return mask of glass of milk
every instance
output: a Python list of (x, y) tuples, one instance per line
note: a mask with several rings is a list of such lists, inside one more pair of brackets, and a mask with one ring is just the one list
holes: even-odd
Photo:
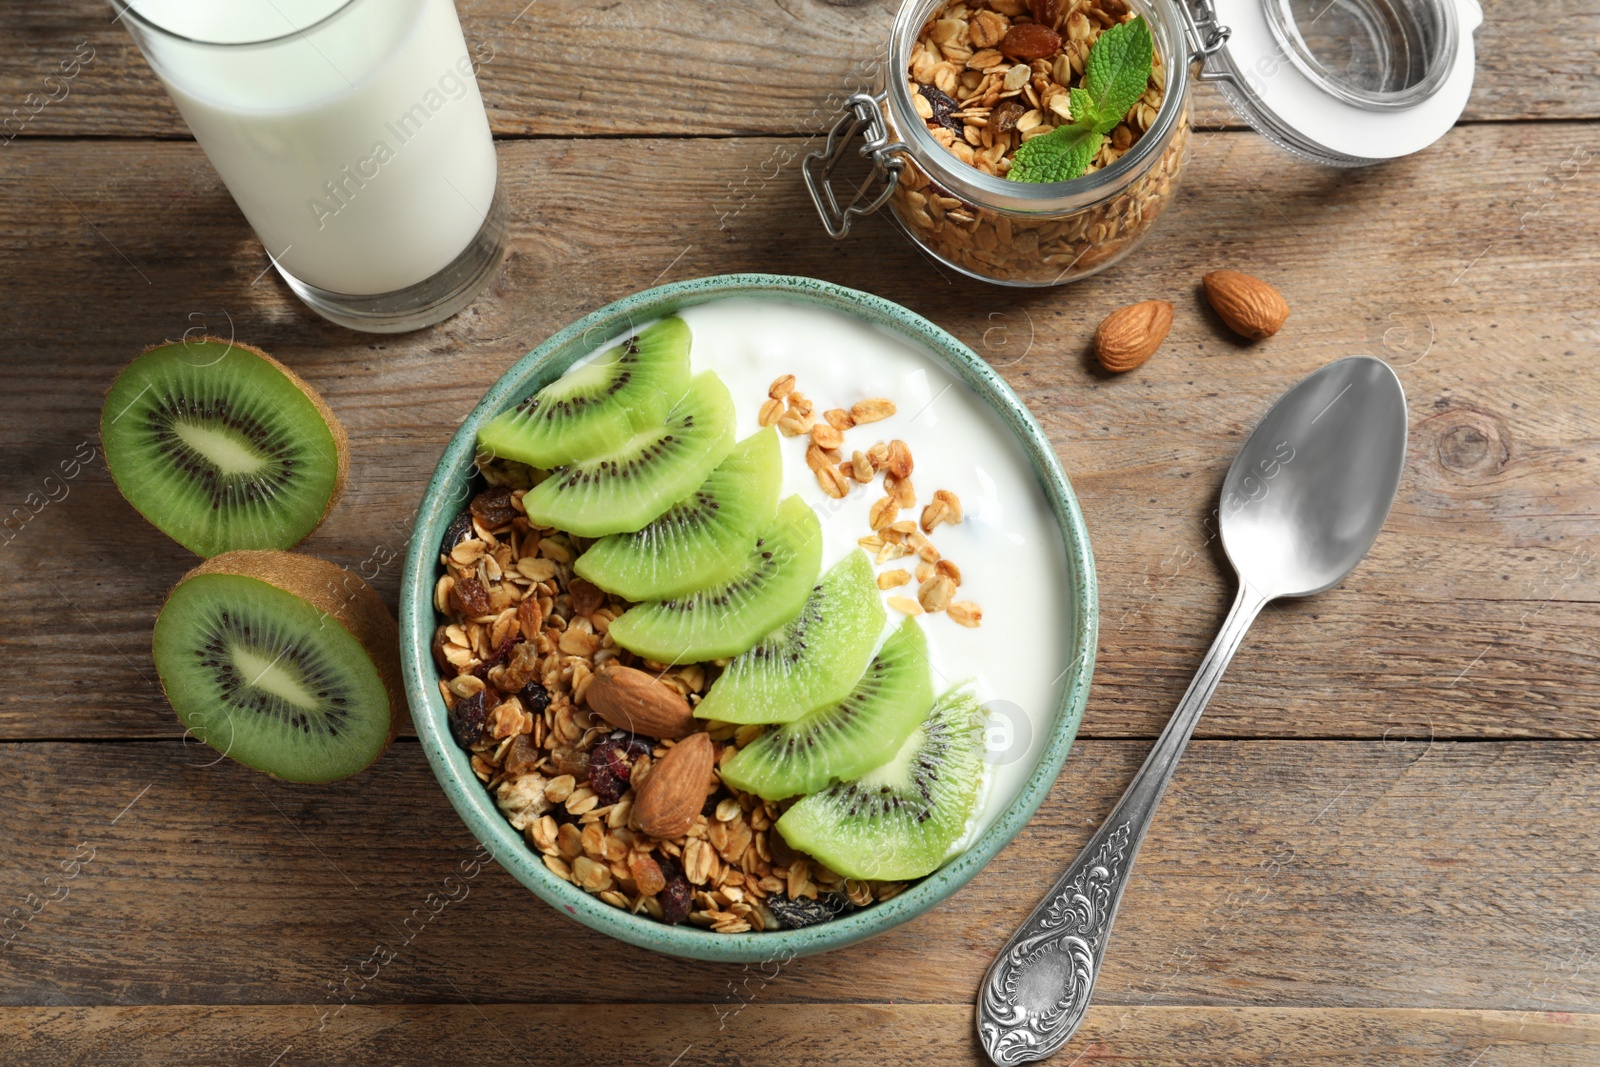
[(333, 322), (367, 332), (401, 332), (440, 322), (464, 307), (492, 277), (505, 251), (505, 210), (498, 188), (495, 150), (475, 74), (493, 49), (469, 52), (451, 0), (110, 0), (285, 280), (306, 304)]

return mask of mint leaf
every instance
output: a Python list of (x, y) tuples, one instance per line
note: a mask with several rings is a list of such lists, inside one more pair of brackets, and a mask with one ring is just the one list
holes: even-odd
[(1081, 175), (1093, 161), (1105, 139), (1145, 91), (1153, 64), (1153, 41), (1142, 15), (1110, 28), (1098, 37), (1086, 62), (1082, 86), (1069, 90), (1070, 123), (1023, 143), (1013, 155), (1008, 179), (1020, 182), (1045, 183), (1068, 181)]
[(1066, 181), (1081, 175), (1093, 159), (1103, 141), (1103, 135), (1096, 132), (1092, 126), (1082, 126), (1075, 123), (1060, 127), (1048, 134), (1034, 138), (1021, 145), (1013, 155), (1008, 179), (1022, 182), (1045, 183)]
[(1120, 120), (1146, 90), (1153, 62), (1153, 41), (1147, 24), (1141, 15), (1129, 21), (1109, 28), (1097, 39), (1085, 64), (1083, 88), (1095, 99), (1099, 113), (1108, 118), (1114, 115)]
[(1069, 107), (1072, 123), (1076, 125), (1093, 126), (1099, 118), (1099, 109), (1095, 99), (1085, 88), (1071, 88), (1069, 92)]

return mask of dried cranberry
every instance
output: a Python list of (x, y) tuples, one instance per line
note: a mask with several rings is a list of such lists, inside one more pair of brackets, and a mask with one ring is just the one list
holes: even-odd
[(487, 714), (485, 691), (479, 691), (471, 696), (458, 699), (451, 710), (449, 718), (452, 734), (459, 745), (463, 748), (469, 748), (481, 738)]
[(932, 85), (921, 85), (919, 90), (933, 108), (933, 122), (959, 134), (963, 132), (964, 127), (961, 121), (953, 117), (953, 113), (961, 108), (956, 100)]
[(495, 486), (479, 494), (470, 502), (469, 509), (471, 513), (486, 530), (493, 530), (510, 523), (517, 513), (512, 503), (512, 490), (506, 486)]
[(615, 803), (626, 789), (630, 780), (633, 762), (651, 751), (649, 743), (629, 733), (617, 731), (599, 742), (589, 751), (588, 768), (588, 783), (602, 804)]
[(631, 767), (624, 757), (620, 747), (608, 741), (602, 741), (589, 751), (588, 784), (602, 805), (615, 803), (626, 789), (631, 773)]
[(840, 915), (857, 909), (846, 897), (840, 894), (825, 894), (814, 900), (804, 898), (792, 899), (782, 894), (773, 894), (767, 898), (765, 904), (782, 926), (793, 930), (832, 920)]
[(464, 511), (453, 519), (447, 528), (441, 540), (440, 549), (441, 554), (448, 554), (456, 544), (475, 535), (472, 526), (472, 517), (469, 512)]
[(660, 856), (657, 861), (665, 880), (665, 886), (656, 897), (663, 910), (662, 921), (670, 925), (677, 925), (686, 920), (690, 911), (692, 891), (690, 884), (678, 863), (669, 857)]
[(550, 696), (548, 690), (541, 684), (530, 680), (517, 693), (523, 706), (530, 715), (541, 715), (548, 707), (550, 703)]

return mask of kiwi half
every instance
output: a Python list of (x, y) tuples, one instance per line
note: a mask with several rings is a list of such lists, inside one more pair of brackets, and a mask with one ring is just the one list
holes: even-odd
[(101, 430), (108, 466), (121, 493), (149, 521), (185, 547), (204, 557), (235, 549), (288, 549), (316, 529), (342, 493), (349, 464), (346, 434), (325, 402), (309, 385), (264, 352), (245, 344), (209, 338), (153, 346), (131, 362), (111, 385), (102, 411)]
[(846, 698), (864, 672), (884, 625), (885, 615), (870, 558), (856, 549), (827, 572), (813, 590), (797, 616), (730, 663), (694, 711), (697, 717), (737, 723), (781, 723), (796, 720), (815, 710)]
[(727, 388), (712, 371), (695, 376), (687, 391), (667, 415), (665, 424), (640, 432), (612, 451), (560, 468), (526, 494), (523, 502), (530, 521), (586, 537), (638, 531), (695, 490), (733, 447), (734, 406)]
[(985, 712), (970, 692), (955, 690), (944, 694), (889, 761), (858, 778), (799, 800), (778, 821), (776, 827), (789, 847), (809, 854), (840, 875), (851, 878), (897, 880), (921, 877), (938, 868), (964, 831), (975, 807), (983, 774)]
[(753, 539), (771, 525), (775, 517), (782, 478), (782, 461), (776, 430), (768, 427), (739, 442), (696, 490), (639, 531), (608, 536), (589, 548), (573, 563), (576, 573), (602, 589), (636, 602), (668, 598), (728, 579), (743, 565)]
[(771, 800), (822, 790), (833, 779), (851, 779), (889, 759), (924, 718), (933, 700), (930, 665), (925, 636), (915, 620), (908, 617), (889, 637), (850, 693), (841, 701), (762, 734), (720, 767), (723, 780), (736, 787)]
[(636, 605), (613, 621), (608, 631), (618, 646), (660, 663), (688, 663), (735, 656), (752, 647), (761, 637), (799, 612), (816, 580), (821, 560), (821, 528), (814, 511), (798, 496), (790, 496), (780, 505), (775, 524), (751, 546), (741, 569), (725, 581), (673, 598)]
[(635, 433), (657, 424), (688, 387), (691, 337), (688, 325), (676, 316), (661, 320), (544, 387), (516, 407), (495, 417), (478, 432), (479, 451), (545, 468), (569, 464), (620, 448)]
[(153, 654), (161, 684), (180, 720), (196, 738), (248, 767), (295, 782), (324, 782), (348, 776), (371, 764), (394, 738), (403, 706), (397, 626), (380, 599), (360, 578), (327, 561), (282, 551), (239, 551), (221, 554), (189, 572), (169, 594), (154, 627)]

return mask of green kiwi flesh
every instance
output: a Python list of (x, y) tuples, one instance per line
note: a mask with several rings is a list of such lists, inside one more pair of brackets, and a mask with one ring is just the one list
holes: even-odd
[(246, 766), (293, 782), (324, 782), (346, 777), (371, 764), (392, 740), (402, 704), (397, 628), (378, 596), (357, 577), (326, 561), (289, 553), (245, 551), (222, 554), (186, 575), (170, 594), (157, 619), (153, 637), (154, 661), (163, 687), (181, 722), (194, 737)]
[(739, 655), (801, 610), (817, 578), (821, 560), (821, 527), (816, 515), (799, 496), (790, 496), (780, 505), (774, 525), (753, 543), (740, 570), (725, 581), (669, 599), (635, 605), (612, 622), (608, 631), (618, 646), (660, 663), (690, 663)]
[(833, 779), (851, 779), (889, 760), (926, 716), (933, 699), (930, 665), (925, 636), (915, 619), (907, 618), (890, 636), (851, 691), (841, 701), (766, 731), (720, 767), (723, 779), (731, 785), (773, 801), (826, 788)]
[(969, 691), (955, 690), (944, 694), (889, 761), (853, 781), (842, 782), (798, 801), (778, 820), (776, 827), (789, 847), (804, 852), (846, 878), (900, 880), (922, 877), (937, 869), (966, 828), (976, 805), (983, 774), (985, 712)]
[(107, 463), (120, 492), (149, 521), (186, 548), (206, 558), (233, 549), (285, 549), (299, 542), (316, 528), (342, 493), (349, 462), (345, 432), (317, 392), (261, 350), (235, 342), (209, 338), (156, 346), (139, 355), (119, 375), (108, 392), (101, 415), (101, 431)]
[(844, 699), (863, 675), (884, 626), (885, 615), (870, 558), (856, 549), (829, 570), (814, 588), (799, 614), (729, 664), (694, 711), (697, 717), (742, 724), (791, 722), (811, 712)]
[(576, 573), (600, 588), (633, 601), (664, 599), (727, 580), (745, 563), (753, 539), (770, 526), (775, 518), (782, 479), (782, 458), (775, 429), (768, 427), (739, 442), (698, 488), (639, 531), (610, 535), (590, 547), (574, 563)]
[(523, 502), (530, 522), (586, 537), (638, 531), (695, 490), (733, 447), (734, 406), (728, 390), (714, 372), (696, 375), (688, 390), (666, 416), (665, 424), (641, 431), (615, 450), (558, 468), (525, 495)]
[(479, 452), (544, 468), (569, 464), (620, 448), (637, 432), (657, 425), (688, 387), (691, 338), (688, 324), (676, 316), (661, 320), (554, 381), (511, 410), (499, 414), (478, 432)]

